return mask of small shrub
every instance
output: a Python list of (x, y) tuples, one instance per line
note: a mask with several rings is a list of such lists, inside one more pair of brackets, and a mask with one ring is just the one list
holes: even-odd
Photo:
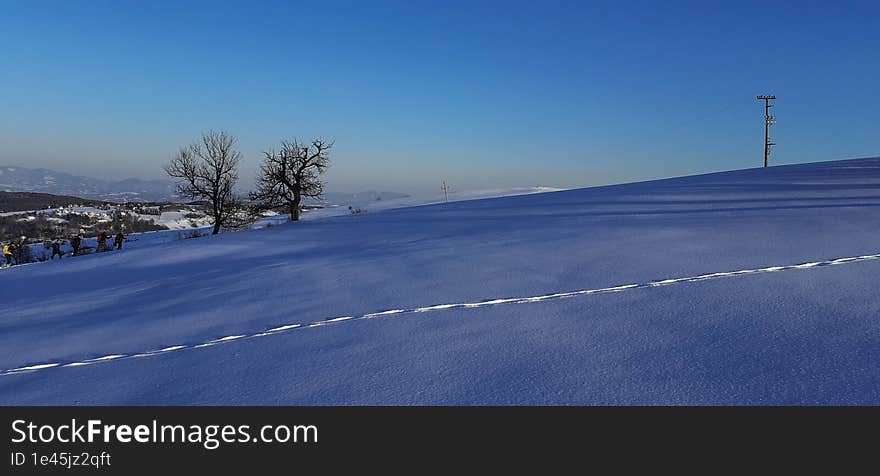
[(187, 233), (178, 233), (177, 238), (178, 240), (187, 239), (199, 238), (205, 236), (207, 236), (207, 234), (201, 232), (201, 231), (197, 229)]
[(23, 242), (21, 242), (15, 246), (13, 250), (13, 255), (15, 263), (18, 264), (30, 263), (35, 261), (30, 246), (29, 246)]

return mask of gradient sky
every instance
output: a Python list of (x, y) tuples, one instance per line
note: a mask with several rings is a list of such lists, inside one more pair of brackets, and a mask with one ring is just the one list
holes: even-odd
[(397, 2), (207, 2), (46, 2), (0, 1), (0, 164), (40, 167), (105, 178), (162, 177), (162, 167), (181, 144), (192, 142), (204, 129), (226, 129), (239, 137), (245, 186), (259, 164), (260, 150), (276, 147), (282, 138), (324, 136), (337, 141), (327, 188), (336, 192), (376, 189), (435, 194), (444, 178), (457, 190), (534, 185), (573, 187), (759, 166), (762, 160), (762, 108), (755, 95), (777, 94), (774, 164), (880, 155), (880, 2), (512, 2), (401, 1)]

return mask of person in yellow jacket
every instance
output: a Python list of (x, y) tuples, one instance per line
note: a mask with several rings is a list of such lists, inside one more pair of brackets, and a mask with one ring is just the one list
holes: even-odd
[(11, 266), (13, 263), (13, 257), (12, 250), (9, 244), (4, 244), (2, 248), (2, 252), (5, 258), (7, 266)]

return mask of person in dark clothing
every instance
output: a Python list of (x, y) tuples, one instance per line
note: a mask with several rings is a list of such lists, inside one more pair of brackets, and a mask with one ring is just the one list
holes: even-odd
[(115, 236), (114, 241), (114, 243), (116, 247), (117, 250), (121, 250), (125, 237), (121, 231)]
[(98, 245), (97, 247), (97, 251), (95, 252), (103, 252), (108, 251), (107, 244), (107, 236), (104, 232), (100, 232), (98, 235), (97, 240)]
[(52, 253), (50, 259), (51, 260), (53, 260), (56, 255), (61, 259), (63, 255), (60, 248), (61, 244), (59, 240), (55, 239), (51, 244)]
[(72, 249), (72, 256), (77, 256), (81, 243), (81, 237), (78, 235), (73, 237), (70, 241)]

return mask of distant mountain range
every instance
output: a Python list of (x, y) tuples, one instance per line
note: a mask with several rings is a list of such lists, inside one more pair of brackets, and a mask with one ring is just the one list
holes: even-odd
[(37, 210), (75, 205), (96, 206), (106, 203), (98, 200), (87, 200), (77, 197), (50, 194), (35, 192), (14, 192), (0, 191), (0, 216), (6, 213)]
[(0, 166), (0, 191), (17, 192), (37, 192), (80, 197), (88, 199), (115, 202), (130, 202), (177, 201), (174, 183), (169, 180), (147, 180), (132, 178), (114, 181), (74, 175), (42, 168), (34, 169), (16, 166)]
[[(188, 197), (181, 198), (176, 195), (174, 182), (170, 180), (148, 180), (133, 178), (115, 181), (75, 175), (41, 168), (34, 169), (17, 166), (0, 166), (0, 191), (13, 192), (33, 192), (76, 197), (109, 202), (164, 202), (189, 201)], [(409, 195), (393, 192), (371, 191), (352, 193), (327, 192), (321, 201), (309, 200), (307, 204), (325, 204), (345, 206), (352, 205), (358, 206), (378, 201), (405, 198)]]

